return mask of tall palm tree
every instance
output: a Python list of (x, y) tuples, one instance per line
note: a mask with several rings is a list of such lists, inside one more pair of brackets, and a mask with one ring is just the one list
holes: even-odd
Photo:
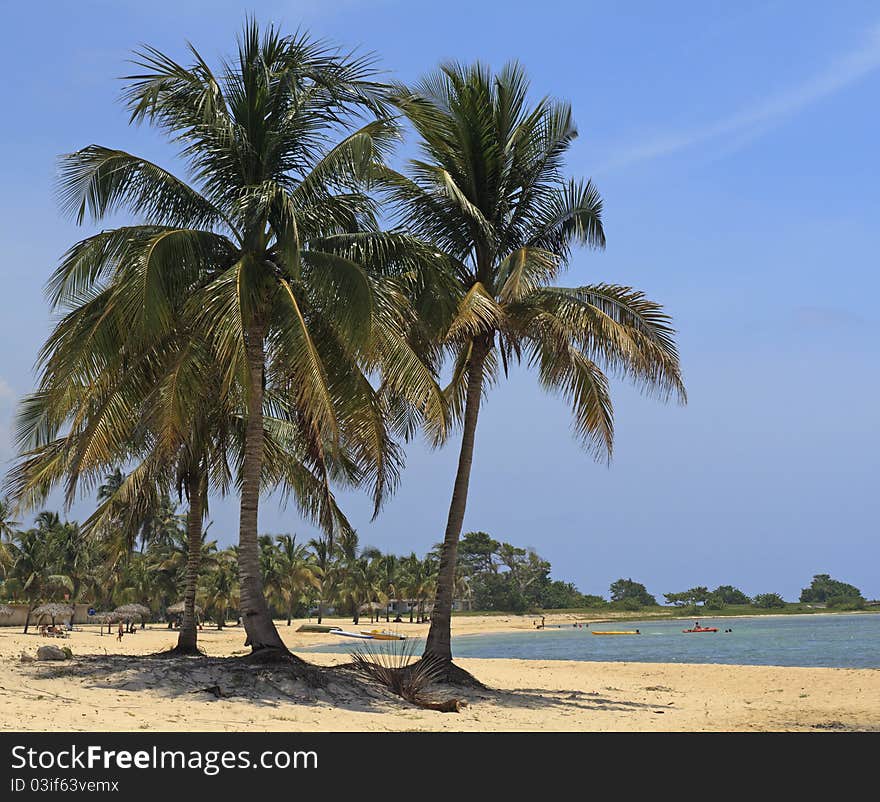
[[(418, 409), (443, 407), (439, 389), (405, 337), (409, 324), (398, 282), (364, 269), (406, 246), (405, 238), (379, 233), (372, 202), (360, 186), (397, 132), (384, 117), (352, 130), (358, 115), (382, 113), (385, 88), (376, 82), (371, 59), (344, 55), (302, 34), (286, 37), (248, 21), (240, 38), (237, 56), (215, 74), (193, 46), (188, 67), (148, 46), (136, 54), (141, 73), (129, 77), (125, 97), (133, 122), (150, 122), (180, 147), (193, 179), (188, 183), (151, 162), (120, 150), (92, 145), (64, 158), (60, 196), (79, 223), (127, 208), (144, 222), (104, 231), (73, 246), (51, 282), (53, 300), (85, 299), (94, 323), (82, 336), (123, 349), (161, 340), (176, 328), (204, 333), (223, 372), (225, 392), (240, 386), (245, 398), (245, 427), (240, 489), (239, 551), (242, 617), (251, 649), (286, 651), (269, 614), (260, 578), (257, 522), (265, 451), (264, 402), (267, 393), (278, 392), (296, 413), (303, 428), (320, 433), (334, 449), (347, 437), (358, 437), (377, 507), (396, 479), (400, 464), (385, 422), (386, 394), (402, 395)], [(366, 375), (382, 365), (383, 395), (371, 387)], [(176, 316), (175, 298), (187, 297), (186, 323)]]
[(571, 258), (574, 246), (603, 247), (602, 202), (593, 183), (566, 179), (562, 171), (564, 154), (577, 134), (569, 105), (545, 98), (529, 106), (529, 83), (521, 67), (512, 63), (494, 75), (483, 65), (447, 64), (411, 89), (399, 89), (395, 102), (417, 132), (422, 158), (409, 161), (408, 176), (381, 169), (386, 189), (404, 226), (437, 248), (440, 270), (425, 282), (418, 306), (442, 349), (454, 359), (453, 377), (447, 391), (453, 417), (462, 427), (462, 441), (441, 556), (436, 597), (424, 654), (451, 663), (450, 623), (458, 541), (465, 512), (480, 404), (487, 388), (512, 361), (522, 360), (537, 370), (542, 387), (565, 396), (573, 409), (576, 434), (597, 456), (610, 457), (613, 437), (612, 406), (605, 369), (634, 380), (645, 389), (685, 399), (671, 321), (659, 305), (629, 287), (595, 283), (567, 290), (552, 283)]

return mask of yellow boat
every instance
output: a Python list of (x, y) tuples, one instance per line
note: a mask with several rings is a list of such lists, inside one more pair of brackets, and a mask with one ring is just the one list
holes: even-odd
[(640, 630), (624, 631), (599, 631), (591, 630), (593, 635), (635, 635), (640, 634)]
[(405, 635), (395, 633), (381, 630), (361, 630), (361, 634), (372, 636), (373, 639), (384, 640), (400, 640), (407, 639)]

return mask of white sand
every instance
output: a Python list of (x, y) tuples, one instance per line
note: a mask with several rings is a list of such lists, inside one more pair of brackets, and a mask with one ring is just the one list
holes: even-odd
[[(759, 731), (880, 730), (880, 670), (596, 662), (463, 659), (456, 661), (493, 690), (487, 692), (440, 688), (437, 697), (456, 695), (469, 701), (461, 713), (441, 713), (418, 708), (380, 691), (353, 692), (350, 685), (317, 691), (286, 679), (283, 669), (255, 667), (230, 671), (222, 664), (198, 660), (123, 659), (124, 655), (146, 655), (174, 647), (177, 634), (157, 624), (117, 642), (115, 634), (99, 636), (96, 627), (86, 627), (62, 641), (0, 627), (0, 729), (74, 731), (403, 731), (414, 730), (489, 731)], [(457, 634), (534, 628), (534, 618), (525, 616), (454, 617), (452, 630)], [(207, 629), (199, 633), (201, 646), (211, 658), (246, 653), (243, 630), (233, 627), (225, 630)], [(70, 646), (74, 661), (21, 663), (18, 656), (47, 643)], [(295, 632), (300, 620), (290, 626), (277, 621), (281, 635), (292, 650), (340, 637)], [(306, 661), (326, 665), (348, 661), (347, 655), (302, 653)], [(414, 639), (424, 637), (428, 625), (391, 625)], [(357, 626), (337, 618), (345, 629), (371, 629), (368, 620)], [(221, 687), (222, 699), (200, 690), (213, 684)], [(547, 617), (547, 623), (571, 623), (572, 616)]]

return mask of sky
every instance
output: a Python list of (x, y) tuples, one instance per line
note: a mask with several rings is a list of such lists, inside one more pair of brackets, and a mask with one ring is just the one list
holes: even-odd
[[(657, 598), (698, 585), (734, 584), (750, 595), (773, 591), (792, 601), (818, 572), (855, 584), (869, 598), (880, 598), (880, 429), (877, 400), (880, 389), (879, 295), (880, 8), (873, 2), (652, 3), (544, 2), (263, 1), (251, 8), (224, 0), (80, 1), (39, 6), (4, 2), (5, 37), (0, 88), (0, 240), (3, 250), (0, 312), (0, 462), (15, 458), (9, 434), (17, 399), (34, 388), (33, 361), (52, 324), (42, 287), (66, 248), (96, 230), (61, 217), (53, 192), (57, 156), (92, 143), (130, 150), (181, 173), (174, 151), (153, 129), (130, 127), (118, 98), (132, 49), (145, 42), (182, 59), (189, 39), (211, 63), (233, 50), (245, 13), (376, 55), (387, 77), (410, 83), (445, 60), (482, 61), (497, 69), (514, 58), (528, 70), (535, 98), (546, 94), (570, 101), (580, 133), (565, 165), (569, 176), (592, 177), (603, 197), (607, 248), (576, 253), (562, 283), (614, 282), (642, 289), (673, 316), (688, 394), (687, 405), (665, 404), (615, 380), (615, 447), (611, 464), (597, 463), (574, 442), (566, 403), (544, 393), (524, 368), (491, 390), (481, 414), (464, 529), (535, 549), (553, 564), (552, 575), (603, 596), (618, 577), (642, 582)], [(396, 553), (423, 552), (442, 539), (460, 441), (456, 438), (438, 451), (412, 442), (400, 488), (374, 522), (366, 495), (345, 492), (339, 496), (363, 543)], [(272, 496), (261, 505), (260, 531), (314, 536), (315, 530)], [(209, 536), (228, 546), (237, 538), (237, 500), (213, 499)], [(95, 504), (87, 496), (66, 513), (84, 519)]]

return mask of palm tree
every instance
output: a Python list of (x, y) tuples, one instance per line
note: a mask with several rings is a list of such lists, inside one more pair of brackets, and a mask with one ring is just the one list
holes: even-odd
[(518, 64), (507, 65), (495, 76), (483, 65), (447, 64), (409, 90), (400, 88), (394, 101), (418, 133), (422, 158), (410, 161), (407, 176), (380, 169), (387, 193), (404, 225), (436, 248), (441, 269), (424, 282), (417, 305), (443, 351), (454, 358), (453, 376), (447, 391), (453, 417), (462, 427), (462, 443), (442, 549), (436, 597), (424, 654), (451, 663), (450, 623), (458, 541), (465, 512), (478, 416), (485, 390), (512, 361), (524, 360), (537, 370), (542, 387), (565, 396), (573, 409), (576, 434), (597, 456), (610, 457), (613, 437), (612, 406), (605, 369), (633, 379), (644, 388), (685, 399), (670, 319), (657, 304), (629, 287), (597, 283), (566, 290), (551, 283), (569, 262), (575, 245), (604, 247), (601, 198), (592, 183), (564, 179), (563, 156), (577, 133), (569, 105), (545, 98), (528, 106), (529, 81)]
[(318, 606), (317, 623), (322, 623), (326, 603), (332, 595), (336, 578), (334, 569), (335, 558), (333, 545), (329, 537), (310, 539), (308, 545), (313, 554), (314, 569), (318, 582), (317, 586), (318, 596)]
[(37, 527), (23, 532), (17, 533), (10, 547), (11, 555), (11, 566), (8, 572), (7, 586), (16, 597), (26, 600), (29, 605), (23, 633), (27, 634), (32, 610), (41, 602), (57, 596), (64, 590), (72, 593), (73, 587), (70, 577), (63, 573), (57, 572), (51, 558), (51, 529), (46, 529), (46, 524), (59, 517), (55, 513), (40, 514)]
[(218, 553), (216, 563), (205, 579), (204, 584), (205, 615), (213, 615), (219, 629), (223, 629), (230, 607), (238, 607), (239, 601), (237, 570), (237, 556), (231, 549)]
[(0, 500), (0, 541), (5, 540), (11, 540), (17, 529), (20, 524), (14, 519), (13, 506), (11, 501), (6, 497)]
[(402, 574), (400, 560), (396, 555), (388, 554), (380, 556), (377, 569), (381, 598), (384, 599), (386, 623), (390, 618), (390, 607), (392, 600), (399, 599)]
[(295, 606), (303, 599), (309, 589), (315, 589), (320, 585), (311, 561), (311, 556), (306, 545), (297, 544), (295, 535), (284, 534), (276, 536), (277, 544), (276, 548), (280, 565), (280, 574), (278, 586), (278, 596), (287, 614), (287, 625), (290, 626)]
[[(379, 233), (372, 202), (360, 186), (397, 131), (384, 117), (352, 130), (359, 113), (382, 113), (384, 92), (369, 58), (345, 56), (302, 34), (284, 38), (270, 25), (262, 35), (255, 21), (246, 23), (236, 57), (215, 74), (195, 49), (188, 67), (147, 46), (136, 55), (142, 73), (129, 77), (125, 97), (133, 122), (149, 121), (178, 145), (194, 179), (190, 184), (148, 161), (120, 150), (91, 145), (63, 159), (61, 192), (65, 207), (81, 223), (89, 213), (96, 221), (122, 208), (134, 212), (144, 223), (103, 231), (73, 246), (51, 282), (54, 301), (77, 297), (103, 282), (86, 300), (93, 322), (87, 338), (124, 347), (159, 342), (173, 330), (203, 332), (224, 375), (224, 392), (240, 386), (245, 406), (239, 537), (242, 618), (252, 650), (286, 650), (269, 615), (259, 573), (258, 512), (265, 452), (264, 399), (272, 391), (284, 397), (304, 429), (323, 435), (332, 449), (351, 437), (358, 439), (377, 507), (396, 481), (400, 458), (390, 439), (384, 415), (387, 395), (402, 395), (418, 409), (440, 409), (443, 402), (430, 370), (418, 359), (406, 336), (409, 324), (398, 282), (367, 271), (363, 264), (399, 260), (391, 251), (405, 249), (407, 238)], [(382, 367), (383, 395), (372, 389), (366, 373)], [(176, 298), (187, 297), (186, 323), (176, 315)]]
[(172, 499), (168, 491), (160, 494), (153, 508), (148, 510), (141, 525), (140, 531), (141, 551), (145, 550), (150, 545), (156, 543), (167, 543), (177, 533), (187, 518), (177, 513), (177, 505)]

